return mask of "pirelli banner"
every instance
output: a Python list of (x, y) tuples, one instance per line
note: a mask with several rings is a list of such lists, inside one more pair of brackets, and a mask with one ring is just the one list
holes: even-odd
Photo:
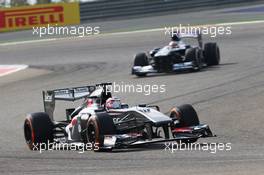
[(39, 5), (29, 6), (24, 7), (12, 8), (0, 9), (0, 32), (32, 28), (35, 27), (47, 26), (48, 24), (51, 26), (59, 26), (75, 24), (80, 24), (80, 18), (79, 3), (58, 3), (56, 4)]

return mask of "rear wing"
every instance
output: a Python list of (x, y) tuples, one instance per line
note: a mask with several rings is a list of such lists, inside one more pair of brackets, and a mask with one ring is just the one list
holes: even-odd
[(66, 101), (74, 101), (85, 98), (89, 97), (89, 96), (92, 92), (96, 90), (96, 86), (82, 86), (84, 87), (80, 87), (68, 88), (52, 90), (42, 91), (43, 95), (44, 110), (50, 117), (53, 121), (53, 115), (55, 108), (55, 101), (59, 100)]

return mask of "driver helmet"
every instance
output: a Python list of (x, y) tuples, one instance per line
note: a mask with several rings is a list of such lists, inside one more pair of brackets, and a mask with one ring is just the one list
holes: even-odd
[(174, 41), (171, 41), (169, 44), (169, 46), (173, 48), (177, 48), (178, 47), (178, 43)]
[(176, 41), (177, 42), (181, 40), (180, 37), (179, 33), (173, 33), (171, 37), (171, 41)]
[(106, 109), (121, 109), (121, 100), (119, 98), (115, 97), (110, 97), (112, 98), (108, 98), (106, 101), (106, 104), (105, 105)]

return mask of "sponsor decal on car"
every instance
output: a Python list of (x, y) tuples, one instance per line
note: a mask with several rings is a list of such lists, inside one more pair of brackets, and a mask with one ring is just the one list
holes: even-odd
[(23, 7), (4, 9), (0, 10), (0, 32), (7, 31), (25, 29), (36, 27), (51, 25), (61, 25), (80, 24), (80, 20), (79, 3), (59, 3), (57, 4), (53, 4), (39, 5)]

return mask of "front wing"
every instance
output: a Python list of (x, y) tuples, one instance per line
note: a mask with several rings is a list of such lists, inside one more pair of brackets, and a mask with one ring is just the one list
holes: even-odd
[[(141, 74), (154, 73), (158, 73), (158, 71), (154, 69), (152, 65), (147, 65), (149, 66), (133, 66), (132, 69), (132, 74)], [(185, 62), (181, 63), (173, 64), (171, 72), (172, 71), (178, 71), (183, 70), (194, 69), (197, 67), (192, 63), (194, 62)]]
[(120, 148), (148, 144), (156, 143), (161, 142), (167, 142), (183, 140), (197, 139), (207, 137), (213, 137), (216, 135), (213, 135), (208, 125), (204, 124), (200, 125), (189, 127), (176, 128), (171, 130), (172, 134), (175, 137), (171, 138), (157, 138), (149, 140), (145, 140), (139, 139), (140, 138), (136, 135), (123, 134), (119, 135), (105, 135), (104, 138), (104, 143), (103, 148), (108, 149), (116, 148)]

